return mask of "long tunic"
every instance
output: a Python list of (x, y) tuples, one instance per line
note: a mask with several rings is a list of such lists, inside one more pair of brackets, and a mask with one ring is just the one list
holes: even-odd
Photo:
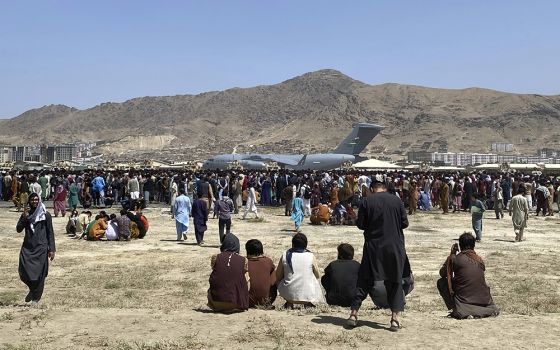
[(314, 303), (323, 302), (324, 300), (318, 279), (320, 275), (314, 256), (311, 252), (295, 253), (292, 254), (292, 268), (287, 264), (286, 251), (281, 258), (277, 272), (277, 276), (282, 278), (278, 284), (278, 292), (283, 298), (290, 302), (309, 302)]
[(294, 221), (296, 228), (299, 229), (303, 220), (304, 220), (304, 210), (303, 201), (301, 198), (297, 197), (292, 199), (292, 211), (291, 220)]
[(248, 257), (248, 268), (250, 280), (249, 301), (250, 307), (257, 305), (271, 304), (276, 297), (277, 292), (275, 284), (276, 279), (274, 274), (275, 268), (274, 264), (271, 259), (265, 256), (256, 256), (254, 257)]
[(527, 226), (527, 221), (528, 217), (529, 207), (527, 199), (522, 195), (516, 195), (511, 199), (510, 204), (510, 213), (512, 216), (512, 220), (514, 228), (517, 231)]
[(78, 186), (76, 184), (72, 183), (69, 188), (68, 191), (69, 194), (68, 199), (68, 207), (73, 209), (77, 207), (79, 200), (78, 194), (79, 190)]
[(188, 227), (189, 223), (189, 217), (191, 210), (191, 203), (189, 197), (181, 195), (176, 198), (174, 208), (174, 212), (175, 220), (184, 225)]
[(208, 211), (207, 205), (205, 201), (201, 199), (194, 200), (192, 207), (192, 215), (196, 232), (204, 233), (207, 229)]
[(50, 213), (46, 212), (45, 219), (34, 224), (34, 230), (32, 230), (29, 222), (25, 217), (21, 216), (16, 226), (16, 230), (18, 233), (25, 230), (24, 240), (20, 251), (18, 272), (22, 281), (31, 288), (35, 286), (43, 284), (48, 274), (48, 251), (56, 252), (55, 243), (54, 232), (52, 224), (52, 219)]
[(249, 306), (249, 287), (246, 276), (248, 269), (248, 263), (247, 259), (235, 253), (226, 251), (219, 254), (213, 257), (211, 262), (212, 270), (209, 280), (210, 287), (208, 293), (210, 307), (220, 309), (220, 302), (229, 304), (231, 309), (247, 310)]
[(364, 244), (362, 261), (359, 274), (361, 280), (388, 281), (401, 284), (405, 267), (408, 263), (408, 258), (406, 254), (403, 230), (408, 227), (408, 218), (403, 203), (398, 197), (387, 192), (380, 192), (369, 196), (362, 201), (358, 213), (357, 226), (364, 231)]

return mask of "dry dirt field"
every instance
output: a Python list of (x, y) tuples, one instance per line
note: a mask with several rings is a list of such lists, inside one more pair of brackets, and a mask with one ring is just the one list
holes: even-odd
[[(410, 217), (410, 228), (405, 231), (407, 250), (416, 281), (415, 289), (407, 298), (407, 308), (402, 319), (404, 328), (398, 334), (387, 331), (389, 316), (386, 311), (374, 309), (370, 299), (365, 302), (360, 314), (360, 328), (345, 330), (343, 325), (349, 313), (347, 309), (322, 305), (312, 310), (283, 310), (281, 297), (276, 300), (276, 311), (256, 310), (230, 315), (211, 313), (205, 304), (211, 255), (218, 252), (217, 220), (209, 220), (209, 229), (206, 233), (206, 246), (196, 246), (192, 234), (186, 243), (176, 243), (174, 223), (163, 207), (153, 207), (145, 212), (151, 223), (146, 239), (129, 242), (86, 242), (67, 238), (64, 230), (66, 218), (54, 218), (58, 252), (51, 266), (44, 296), (38, 308), (28, 308), (23, 301), (27, 288), (19, 280), (17, 268), (22, 235), (15, 232), (15, 224), (19, 215), (3, 201), (0, 205), (0, 349), (281, 349), (418, 348), (449, 349), (453, 348), (514, 349), (557, 348), (560, 341), (560, 218), (531, 217), (525, 242), (514, 244), (510, 218), (495, 220), (491, 211), (486, 213), (482, 243), (476, 249), (488, 265), (486, 276), (496, 303), (503, 313), (497, 318), (458, 321), (449, 318), (435, 287), (439, 269), (459, 234), (470, 229), (470, 217), (467, 213), (442, 215), (438, 212), (422, 213)], [(240, 239), (244, 254), (244, 242), (252, 237), (263, 241), (265, 253), (277, 262), (282, 252), (290, 246), (293, 225), (280, 208), (258, 208), (265, 218), (263, 222), (233, 220), (233, 231)], [(356, 227), (322, 227), (305, 224), (302, 229), (309, 239), (309, 249), (315, 253), (321, 269), (336, 257), (336, 246), (343, 241), (356, 247), (356, 260), (361, 258), (362, 234)]]

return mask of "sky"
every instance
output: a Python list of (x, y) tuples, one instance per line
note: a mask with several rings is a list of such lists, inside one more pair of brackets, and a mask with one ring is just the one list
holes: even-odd
[(62, 104), (83, 109), (105, 102), (121, 102), (134, 97), (188, 94), (239, 87), (274, 84), (308, 72), (323, 69), (335, 69), (367, 84), (400, 83), (442, 88), (481, 87), (516, 93), (560, 94), (560, 1), (480, 0), (432, 0), (306, 1), (302, 0), (256, 1), (186, 1), (98, 0), (94, 1), (0, 0), (0, 118), (12, 118), (30, 109), (52, 104)]

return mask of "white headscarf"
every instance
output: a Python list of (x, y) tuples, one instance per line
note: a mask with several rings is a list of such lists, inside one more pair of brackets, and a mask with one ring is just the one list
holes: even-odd
[(42, 221), (46, 219), (46, 214), (45, 216), (46, 210), (45, 206), (43, 203), (39, 203), (34, 212), (28, 217), (28, 221), (30, 222), (30, 227), (33, 233), (34, 231), (34, 225), (38, 222)]

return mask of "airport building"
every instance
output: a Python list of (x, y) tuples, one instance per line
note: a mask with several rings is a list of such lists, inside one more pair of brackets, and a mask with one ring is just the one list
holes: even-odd
[(407, 162), (415, 163), (440, 164), (454, 166), (462, 166), (484, 164), (496, 164), (511, 163), (534, 164), (539, 163), (552, 164), (560, 164), (560, 152), (558, 157), (552, 157), (539, 155), (535, 156), (511, 155), (503, 155), (491, 153), (459, 153), (447, 152), (443, 153), (437, 152), (413, 151), (407, 153)]

